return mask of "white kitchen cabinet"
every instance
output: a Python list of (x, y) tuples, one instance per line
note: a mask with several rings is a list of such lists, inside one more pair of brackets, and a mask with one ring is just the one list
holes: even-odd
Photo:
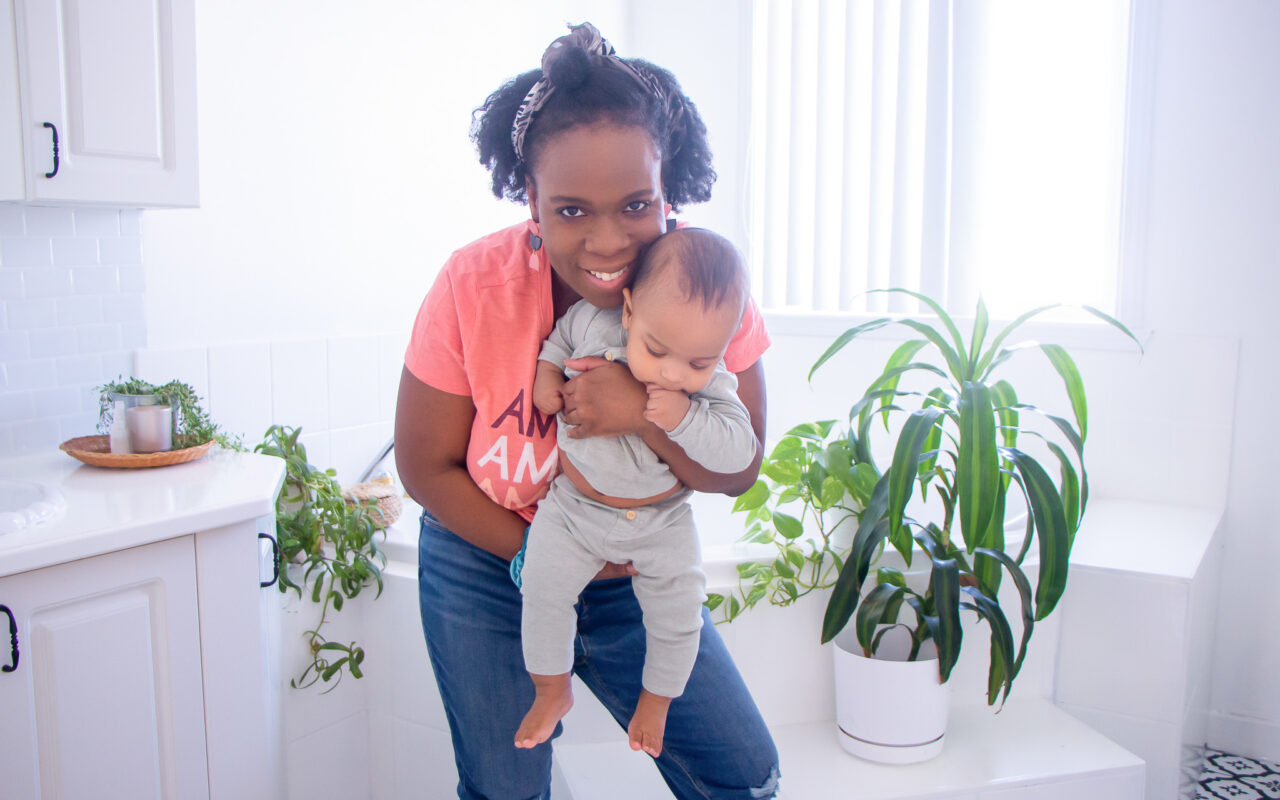
[(0, 676), (0, 706), (4, 711), (0, 735), (0, 767), (6, 797), (113, 798), (209, 798), (193, 536), (189, 536), (1, 578), (0, 601), (17, 617), (19, 662), (15, 671)]
[[(193, 207), (198, 205), (194, 0), (114, 0), (110, 3), (79, 0), (0, 0), (0, 13), (10, 11), (12, 36), (0, 39), (0, 73), (0, 103), (6, 103), (5, 70), (16, 73), (22, 180), (18, 188), (12, 163), (0, 167), (0, 200), (24, 200), (34, 203), (100, 204), (137, 207)], [(12, 160), (12, 129), (0, 130), (0, 158)]]
[(0, 537), (0, 602), (16, 622), (16, 660), (8, 636), (8, 617), (0, 612), (0, 777), (2, 798), (196, 798), (269, 800), (283, 796), (280, 670), (277, 655), (279, 591), (259, 584), (272, 576), (258, 534), (274, 534), (274, 498), (283, 478), (283, 462), (261, 455), (220, 453), (191, 463), (150, 470), (108, 470), (81, 466), (60, 452), (0, 461), (0, 482), (35, 481), (65, 496), (65, 511), (46, 521)]

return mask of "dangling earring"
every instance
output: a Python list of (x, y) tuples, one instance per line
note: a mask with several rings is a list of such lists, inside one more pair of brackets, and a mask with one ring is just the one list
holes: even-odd
[(543, 241), (541, 237), (535, 233), (530, 232), (529, 239), (531, 250), (535, 252), (540, 250)]
[(666, 234), (676, 230), (677, 226), (677, 220), (674, 218), (667, 218), (666, 221)]

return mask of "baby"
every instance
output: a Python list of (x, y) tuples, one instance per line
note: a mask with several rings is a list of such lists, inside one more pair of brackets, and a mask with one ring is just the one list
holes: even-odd
[[(639, 436), (570, 438), (562, 418), (557, 431), (562, 472), (553, 482), (530, 527), (521, 578), (523, 602), (522, 633), (525, 664), (535, 685), (536, 697), (515, 735), (516, 747), (530, 748), (548, 739), (572, 704), (571, 674), (577, 618), (574, 607), (583, 588), (607, 562), (631, 562), (639, 574), (631, 580), (647, 632), (641, 694), (627, 730), (631, 747), (656, 757), (661, 750), (669, 703), (683, 692), (699, 648), (705, 580), (687, 490)], [(692, 459), (713, 472), (732, 474), (746, 469), (754, 459), (757, 444), (748, 412), (736, 395), (737, 380), (720, 362), (742, 319), (748, 293), (747, 278), (738, 253), (726, 239), (703, 229), (683, 228), (662, 236), (645, 253), (621, 308), (601, 309), (580, 300), (559, 320), (540, 353), (534, 385), (534, 404), (547, 416), (563, 410), (564, 360), (593, 355), (624, 362), (649, 393), (644, 418), (662, 428)]]

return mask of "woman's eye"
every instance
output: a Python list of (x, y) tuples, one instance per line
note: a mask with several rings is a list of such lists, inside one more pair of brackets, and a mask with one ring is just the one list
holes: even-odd
[(566, 207), (558, 210), (558, 213), (562, 216), (570, 218), (577, 218), (585, 215), (585, 213), (580, 207)]
[(633, 201), (627, 205), (626, 210), (630, 212), (639, 212), (645, 210), (651, 206), (651, 201), (644, 200), (642, 201)]

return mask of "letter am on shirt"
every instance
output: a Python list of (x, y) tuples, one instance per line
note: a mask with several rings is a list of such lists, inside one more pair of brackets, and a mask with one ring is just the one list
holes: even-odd
[[(533, 506), (546, 494), (550, 482), (558, 472), (558, 448), (555, 437), (554, 416), (546, 417), (530, 402), (526, 403), (525, 389), (521, 389), (507, 407), (488, 427), (495, 431), (503, 430), (496, 438), (487, 436), (491, 441), (487, 451), (476, 460), (473, 474), (480, 488), (496, 502), (512, 510)], [(505, 498), (499, 498), (495, 482), (506, 487)], [(545, 452), (540, 462), (538, 450)]]

